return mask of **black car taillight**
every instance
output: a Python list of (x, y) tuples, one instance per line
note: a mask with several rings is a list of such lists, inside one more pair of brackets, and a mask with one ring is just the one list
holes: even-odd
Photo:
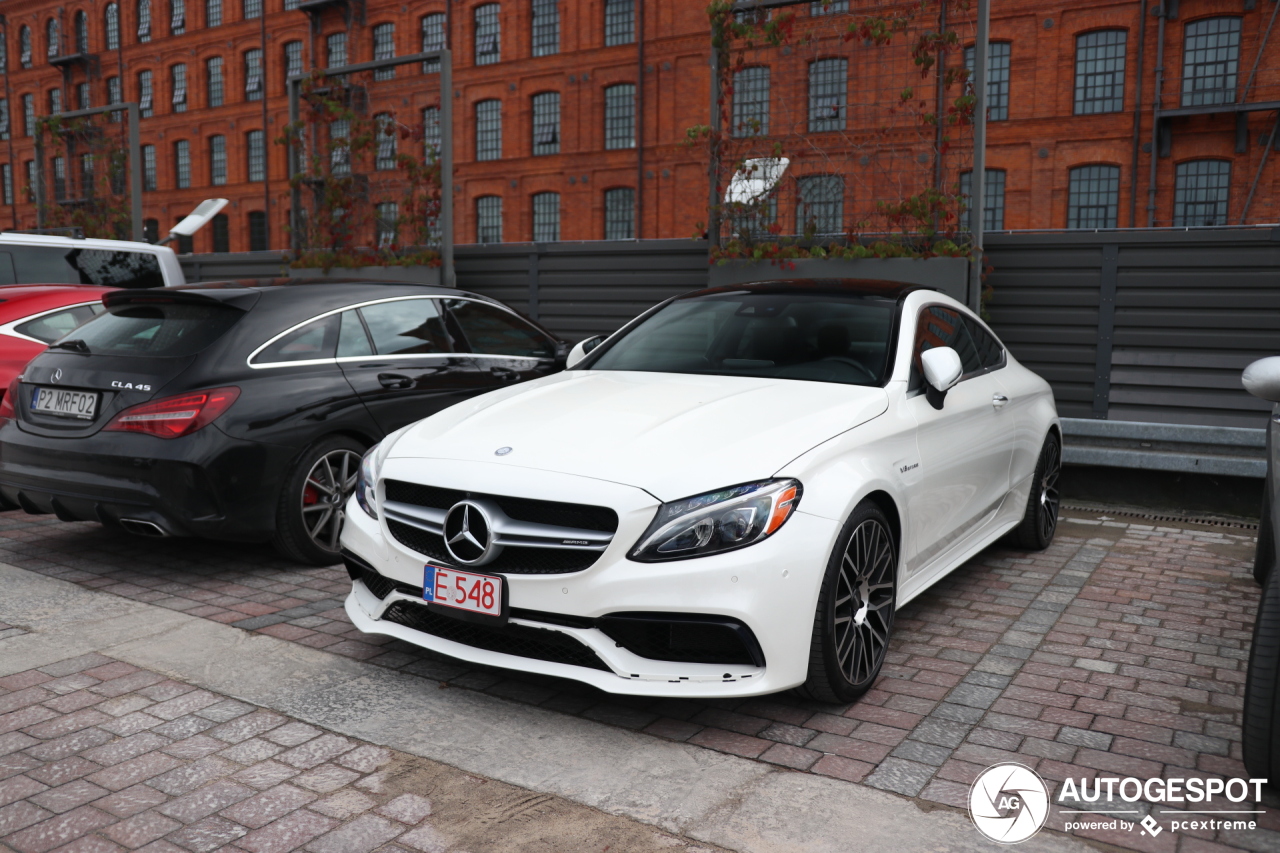
[(103, 431), (134, 431), (168, 439), (190, 434), (209, 424), (227, 410), (238, 398), (241, 389), (230, 386), (168, 397), (131, 407), (119, 413), (104, 427)]

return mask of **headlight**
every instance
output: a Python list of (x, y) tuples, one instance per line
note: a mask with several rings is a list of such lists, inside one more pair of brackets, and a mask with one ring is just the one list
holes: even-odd
[(669, 503), (663, 504), (654, 520), (628, 556), (632, 561), (655, 562), (693, 558), (749, 546), (763, 540), (780, 529), (798, 505), (802, 492), (801, 484), (793, 479), (779, 479), (740, 485)]
[(380, 442), (371, 447), (363, 456), (358, 474), (355, 494), (360, 507), (372, 518), (378, 519), (377, 508), (376, 485), (382, 465), (388, 456), (396, 440), (414, 424), (410, 424), (395, 431), (388, 435)]
[(360, 506), (372, 519), (377, 519), (376, 483), (378, 470), (381, 460), (377, 458), (381, 445), (377, 444), (370, 448), (363, 457), (359, 469), (355, 493)]

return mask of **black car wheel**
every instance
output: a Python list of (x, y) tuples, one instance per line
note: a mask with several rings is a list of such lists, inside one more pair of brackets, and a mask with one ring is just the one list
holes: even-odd
[(345, 436), (332, 436), (317, 442), (298, 457), (285, 481), (278, 505), (276, 534), (273, 542), (280, 553), (291, 560), (312, 565), (330, 565), (340, 560), (339, 540), (347, 501), (354, 492), (363, 449), (359, 443)]
[(1276, 779), (1280, 772), (1280, 573), (1272, 572), (1263, 590), (1257, 613), (1246, 681), (1242, 733), (1243, 761), (1252, 778)]
[(1253, 571), (1254, 578), (1261, 585), (1265, 585), (1267, 577), (1276, 563), (1275, 532), (1272, 522), (1270, 502), (1270, 478), (1264, 482), (1264, 489)]
[(1052, 542), (1056, 529), (1060, 504), (1059, 479), (1061, 471), (1061, 443), (1056, 433), (1050, 432), (1042, 447), (1034, 474), (1023, 520), (1010, 534), (1011, 541), (1018, 547), (1028, 550), (1043, 550)]
[(844, 703), (852, 701), (867, 691), (875, 681), (884, 662), (892, 629), (896, 604), (897, 558), (896, 544), (888, 520), (874, 503), (864, 502), (854, 510), (841, 532), (829, 561), (817, 605), (811, 647), (808, 677), (799, 692), (808, 698), (823, 702)]

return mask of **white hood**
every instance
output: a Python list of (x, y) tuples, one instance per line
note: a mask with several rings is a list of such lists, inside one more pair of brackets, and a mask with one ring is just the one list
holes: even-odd
[[(822, 382), (621, 371), (569, 371), (462, 402), (409, 428), (390, 450), (389, 458), (439, 458), (509, 465), (594, 478), (642, 488), (664, 502), (730, 485), (767, 478), (805, 451), (886, 411), (888, 398), (883, 389)], [(509, 447), (511, 452), (498, 457), (496, 449)]]

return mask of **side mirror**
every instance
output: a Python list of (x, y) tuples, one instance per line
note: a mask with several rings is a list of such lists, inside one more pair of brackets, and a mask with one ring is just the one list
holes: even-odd
[(598, 346), (604, 341), (605, 336), (601, 335), (597, 335), (580, 342), (575, 345), (570, 351), (567, 357), (565, 365), (566, 369), (571, 368), (581, 361), (584, 357)]
[(1280, 403), (1280, 356), (1274, 356), (1255, 361), (1246, 368), (1242, 376), (1242, 382), (1245, 389), (1251, 394), (1262, 399)]
[(935, 409), (941, 409), (947, 391), (959, 381), (964, 370), (958, 353), (951, 347), (937, 347), (924, 351), (921, 355), (922, 369), (926, 383), (926, 395), (929, 402)]

